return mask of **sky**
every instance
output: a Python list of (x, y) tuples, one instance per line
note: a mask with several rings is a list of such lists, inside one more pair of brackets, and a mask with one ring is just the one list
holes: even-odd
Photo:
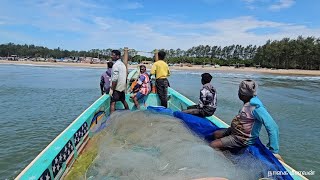
[(51, 0), (0, 0), (0, 44), (12, 42), (16, 44), (32, 44), (54, 48), (58, 47), (69, 50), (112, 49), (127, 47), (142, 51), (150, 51), (154, 49), (175, 49), (179, 48), (185, 50), (194, 46), (202, 45), (219, 46), (226, 46), (234, 44), (247, 45), (262, 45), (268, 40), (279, 40), (285, 37), (296, 38), (300, 35), (304, 37), (311, 36), (320, 38), (320, 10), (320, 1), (314, 0), (163, 0), (159, 1), (154, 0)]

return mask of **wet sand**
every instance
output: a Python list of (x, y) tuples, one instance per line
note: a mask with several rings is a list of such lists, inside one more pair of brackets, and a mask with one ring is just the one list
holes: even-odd
[[(258, 68), (252, 67), (236, 68), (232, 67), (224, 66), (218, 68), (212, 67), (203, 67), (200, 65), (193, 65), (192, 67), (182, 66), (184, 67), (176, 66), (170, 66), (170, 69), (175, 70), (199, 71), (214, 72), (246, 72), (265, 73), (272, 74), (293, 75), (301, 75), (316, 76), (320, 76), (320, 70), (308, 70), (288, 69), (290, 70), (282, 69), (276, 69)], [(19, 64), (45, 66), (61, 66), (82, 67), (102, 68), (106, 68), (108, 66), (105, 64), (99, 64), (79, 63), (57, 62), (46, 62), (24, 61), (14, 61), (0, 60), (0, 64)], [(128, 67), (131, 69), (135, 68), (139, 65), (129, 65)], [(150, 65), (146, 65), (149, 70), (152, 66)]]

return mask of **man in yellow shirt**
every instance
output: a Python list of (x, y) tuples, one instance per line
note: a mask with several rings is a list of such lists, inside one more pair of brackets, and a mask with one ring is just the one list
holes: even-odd
[(159, 51), (158, 54), (159, 61), (158, 59), (153, 65), (151, 69), (151, 75), (155, 75), (156, 77), (156, 87), (157, 93), (161, 102), (161, 106), (163, 106), (167, 108), (167, 98), (169, 82), (167, 78), (169, 75), (170, 77), (170, 71), (168, 66), (166, 62), (164, 62), (164, 60), (166, 53), (163, 51)]

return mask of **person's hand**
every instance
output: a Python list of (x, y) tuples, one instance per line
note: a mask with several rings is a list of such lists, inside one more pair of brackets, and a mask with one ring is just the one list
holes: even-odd
[(132, 92), (135, 93), (136, 93), (140, 90), (138, 89), (137, 89)]
[(282, 161), (283, 163), (284, 161), (280, 155), (278, 154), (273, 153), (273, 154), (277, 159)]
[(113, 90), (111, 89), (110, 89), (109, 94), (112, 98), (113, 92)]

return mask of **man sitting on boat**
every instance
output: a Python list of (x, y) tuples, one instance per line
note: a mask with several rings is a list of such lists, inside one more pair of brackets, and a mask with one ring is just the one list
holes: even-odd
[(278, 127), (276, 123), (268, 112), (265, 108), (262, 103), (257, 96), (257, 84), (252, 80), (245, 80), (240, 83), (238, 93), (239, 99), (243, 101), (244, 104), (238, 115), (234, 117), (231, 123), (231, 127), (223, 129), (218, 130), (213, 133), (215, 140), (210, 143), (211, 147), (222, 150), (223, 149), (244, 147), (250, 145), (254, 144), (258, 137), (261, 129), (261, 126), (264, 125), (267, 131), (269, 138), (269, 142), (267, 146), (271, 152), (275, 154), (278, 159), (281, 159), (280, 155), (278, 155), (279, 149), (279, 131)]
[(133, 91), (134, 94), (132, 95), (131, 96), (137, 109), (140, 109), (140, 106), (138, 101), (143, 98), (149, 94), (151, 89), (150, 84), (150, 80), (149, 76), (146, 71), (146, 67), (145, 65), (141, 65), (140, 68), (140, 75), (138, 80), (132, 91)]
[(200, 90), (200, 94), (199, 103), (196, 105), (190, 106), (186, 108), (188, 109), (183, 111), (183, 112), (201, 117), (212, 116), (214, 113), (216, 109), (217, 105), (217, 95), (216, 90), (210, 83), (212, 79), (212, 76), (208, 73), (204, 73), (200, 76), (202, 77), (201, 82), (203, 85), (202, 89)]

